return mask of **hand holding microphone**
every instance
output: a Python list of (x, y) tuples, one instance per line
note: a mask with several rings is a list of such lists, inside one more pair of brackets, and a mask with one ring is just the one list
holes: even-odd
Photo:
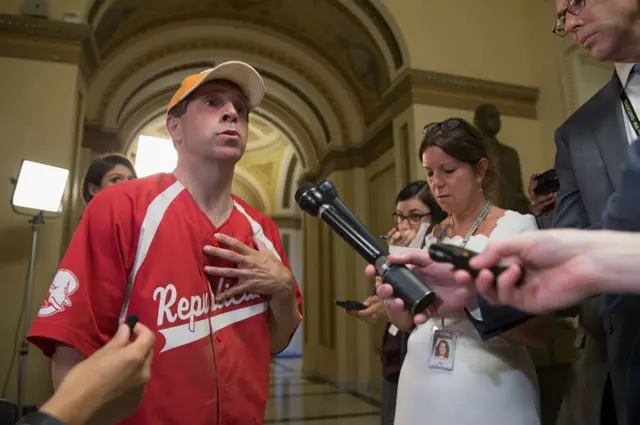
[[(402, 329), (401, 325), (405, 323), (407, 319), (412, 320), (415, 325), (419, 325), (425, 322), (432, 316), (461, 312), (465, 307), (471, 309), (475, 308), (475, 292), (470, 285), (461, 285), (454, 279), (454, 270), (451, 264), (434, 261), (428, 252), (423, 250), (413, 249), (398, 255), (390, 255), (388, 258), (391, 263), (407, 265), (411, 270), (415, 274), (422, 280), (429, 283), (431, 287), (437, 295), (434, 302), (426, 309), (418, 312), (411, 318), (400, 316), (404, 308), (403, 300), (395, 299), (395, 289), (386, 284), (379, 285), (376, 293), (380, 299), (392, 300), (389, 306), (390, 311), (396, 314), (396, 319), (399, 323), (391, 322)], [(364, 273), (370, 276), (375, 273), (369, 265)]]
[(368, 263), (375, 266), (378, 275), (393, 288), (394, 295), (402, 300), (407, 309), (413, 314), (420, 313), (435, 301), (435, 294), (423, 280), (403, 264), (394, 264), (387, 261), (389, 253), (380, 243), (339, 199), (337, 192), (330, 182), (325, 181), (319, 185), (305, 184), (296, 191), (295, 199), (302, 210), (311, 215), (320, 217)]

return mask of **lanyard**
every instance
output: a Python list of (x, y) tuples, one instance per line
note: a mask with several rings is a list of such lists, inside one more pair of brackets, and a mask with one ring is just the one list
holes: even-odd
[[(475, 233), (482, 222), (487, 216), (492, 205), (490, 201), (486, 201), (485, 205), (465, 237), (461, 246), (463, 248), (465, 247), (471, 237)], [(438, 237), (438, 243), (442, 243), (448, 232), (449, 224), (447, 224), (442, 231)], [(443, 330), (445, 328), (444, 317), (441, 317), (441, 326)]]
[(617, 80), (619, 87), (619, 91), (620, 99), (623, 105), (623, 108), (635, 132), (637, 137), (640, 137), (640, 122), (624, 88), (618, 76)]
[[(465, 247), (471, 237), (475, 233), (482, 222), (486, 217), (492, 205), (490, 201), (487, 201), (484, 207), (476, 219), (471, 228), (465, 237), (461, 246), (463, 248)], [(442, 231), (438, 237), (438, 243), (442, 243), (447, 234), (449, 228), (449, 224), (447, 224)]]

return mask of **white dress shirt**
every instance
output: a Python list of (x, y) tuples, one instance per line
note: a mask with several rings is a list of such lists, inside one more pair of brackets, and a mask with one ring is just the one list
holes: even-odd
[[(640, 117), (640, 74), (631, 72), (636, 63), (616, 63), (615, 66), (618, 77), (633, 107), (636, 114)], [(623, 118), (625, 123), (625, 128), (629, 144), (638, 139), (638, 136), (633, 128), (621, 101), (620, 106), (622, 109)]]

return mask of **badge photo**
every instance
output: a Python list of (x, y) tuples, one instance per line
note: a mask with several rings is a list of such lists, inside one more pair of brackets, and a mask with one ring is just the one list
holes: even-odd
[(428, 365), (431, 368), (453, 371), (455, 350), (457, 337), (457, 332), (439, 330), (435, 330), (433, 337), (433, 342), (429, 358)]

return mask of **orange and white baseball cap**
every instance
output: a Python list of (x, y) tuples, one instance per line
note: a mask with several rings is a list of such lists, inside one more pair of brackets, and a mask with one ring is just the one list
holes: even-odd
[(173, 96), (168, 106), (167, 111), (171, 110), (175, 106), (183, 100), (204, 83), (215, 80), (223, 80), (228, 81), (237, 85), (248, 100), (249, 104), (250, 110), (254, 110), (263, 100), (265, 91), (264, 82), (258, 71), (245, 62), (237, 61), (228, 61), (194, 75), (190, 75), (183, 80), (180, 87)]

